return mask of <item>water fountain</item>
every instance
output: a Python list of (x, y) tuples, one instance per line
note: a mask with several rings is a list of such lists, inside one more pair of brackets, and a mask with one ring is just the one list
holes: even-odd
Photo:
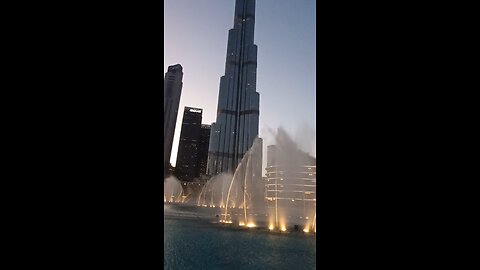
[[(256, 201), (263, 201), (263, 184), (258, 183), (262, 183), (261, 172), (262, 144), (262, 139), (257, 138), (250, 149), (245, 154), (243, 158), (237, 167), (233, 176), (227, 193), (225, 210), (222, 221), (226, 223), (232, 223), (231, 215), (228, 214), (230, 203), (233, 203), (231, 208), (235, 209), (235, 205), (238, 205), (238, 209), (242, 209), (243, 216), (238, 219), (239, 225), (250, 227), (254, 227), (256, 226), (252, 216), (247, 214), (251, 210), (253, 210)], [(237, 215), (239, 214), (237, 210)]]
[(279, 129), (275, 136), (275, 146), (268, 146), (267, 157), (266, 177), (262, 178), (262, 155), (263, 149), (262, 140), (258, 138), (254, 140), (252, 147), (247, 151), (237, 167), (233, 175), (226, 173), (214, 176), (208, 180), (195, 198), (184, 193), (181, 183), (174, 177), (167, 178), (165, 184), (164, 203), (189, 203), (204, 210), (197, 208), (199, 212), (213, 216), (217, 216), (220, 223), (247, 228), (264, 228), (272, 231), (281, 232), (290, 231), (292, 227), (296, 230), (302, 226), (304, 233), (316, 232), (316, 159), (301, 151), (284, 130)]
[(289, 226), (303, 226), (305, 232), (309, 232), (311, 228), (315, 228), (316, 206), (316, 159), (299, 149), (298, 145), (292, 140), (284, 130), (280, 128), (275, 136), (276, 144), (268, 147), (267, 175), (266, 192), (266, 197), (270, 215), (269, 222), (269, 230), (275, 230), (286, 231)]
[(208, 207), (217, 207), (224, 208), (226, 204), (226, 196), (228, 192), (229, 187), (233, 177), (231, 174), (220, 174), (213, 177), (205, 184), (200, 193), (197, 199), (197, 206)]
[(173, 176), (169, 176), (171, 177), (166, 178), (164, 184), (164, 203), (176, 203), (184, 201), (189, 196), (187, 196), (183, 193), (183, 189), (181, 185), (180, 181)]
[(268, 161), (276, 164), (267, 167), (267, 175), (266, 180), (261, 178), (262, 150), (262, 139), (256, 139), (253, 145), (244, 155), (233, 175), (229, 174), (222, 174), (212, 177), (205, 185), (196, 199), (196, 205), (200, 207), (216, 208), (221, 223), (231, 224), (249, 228), (256, 227), (265, 227), (272, 231), (287, 231), (289, 227), (297, 227), (302, 226), (304, 232), (316, 232), (316, 160), (300, 150), (283, 129), (279, 129), (275, 137), (275, 151), (268, 151)]

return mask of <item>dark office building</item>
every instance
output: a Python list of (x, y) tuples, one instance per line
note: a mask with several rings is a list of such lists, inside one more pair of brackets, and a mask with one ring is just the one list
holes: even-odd
[(198, 158), (199, 173), (205, 175), (207, 170), (208, 151), (210, 136), (210, 130), (211, 126), (209, 125), (203, 125), (202, 123), (201, 128), (200, 135), (200, 139)]
[(176, 164), (175, 174), (178, 179), (182, 181), (186, 181), (190, 182), (199, 177), (200, 173), (205, 174), (208, 154), (209, 134), (211, 128), (207, 125), (202, 125), (202, 109), (197, 108), (185, 107), (183, 118)]
[(178, 110), (183, 83), (182, 81), (183, 77), (182, 65), (177, 64), (169, 67), (164, 79), (164, 178), (169, 175), (170, 167), (170, 162), (171, 152), (173, 140), (177, 118)]

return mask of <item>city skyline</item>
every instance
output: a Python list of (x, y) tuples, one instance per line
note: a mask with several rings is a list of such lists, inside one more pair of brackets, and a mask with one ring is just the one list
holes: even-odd
[[(257, 91), (260, 95), (260, 125), (259, 136), (264, 139), (264, 147), (274, 143), (271, 131), (281, 126), (295, 138), (305, 144), (300, 146), (303, 150), (315, 156), (315, 123), (315, 89), (316, 83), (315, 72), (315, 29), (315, 1), (277, 1), (263, 0), (257, 2), (255, 29), (255, 43), (258, 47)], [(179, 63), (184, 67), (184, 85), (180, 105), (181, 109), (186, 106), (204, 108), (203, 124), (215, 123), (220, 78), (224, 73), (228, 31), (233, 27), (234, 0), (222, 1), (197, 1), (185, 0), (171, 1), (167, 0), (165, 3), (164, 70), (167, 66)], [(176, 129), (174, 142), (170, 161), (174, 166), (178, 149), (179, 129)], [(177, 118), (177, 126), (181, 126), (181, 117)]]

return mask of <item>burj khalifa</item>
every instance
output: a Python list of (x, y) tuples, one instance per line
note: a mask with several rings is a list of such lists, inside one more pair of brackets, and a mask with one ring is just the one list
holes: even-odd
[(216, 175), (224, 172), (233, 173), (235, 169), (258, 135), (259, 123), (259, 95), (256, 91), (257, 47), (254, 43), (255, 9), (255, 0), (236, 0), (233, 29), (229, 30), (228, 36), (225, 74), (220, 80), (218, 104), (216, 122), (212, 124), (211, 129), (207, 169), (207, 174)]

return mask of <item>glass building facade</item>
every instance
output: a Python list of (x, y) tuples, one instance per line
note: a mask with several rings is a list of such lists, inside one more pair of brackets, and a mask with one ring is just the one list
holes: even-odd
[(181, 93), (183, 85), (182, 78), (183, 80), (183, 69), (181, 65), (177, 64), (178, 65), (169, 66), (166, 74), (164, 80), (164, 178), (169, 174), (170, 168), (170, 159), (176, 123)]
[(195, 178), (199, 177), (199, 153), (202, 121), (202, 109), (189, 107), (185, 107), (183, 116), (182, 125), (179, 142), (175, 172), (177, 178), (182, 181), (192, 182)]
[(233, 172), (258, 135), (259, 123), (259, 95), (256, 91), (257, 47), (254, 43), (255, 9), (255, 0), (236, 0), (233, 29), (230, 29), (228, 35), (225, 74), (220, 80), (218, 105), (216, 122), (212, 124), (211, 129), (207, 168), (207, 174), (214, 175), (224, 172)]

